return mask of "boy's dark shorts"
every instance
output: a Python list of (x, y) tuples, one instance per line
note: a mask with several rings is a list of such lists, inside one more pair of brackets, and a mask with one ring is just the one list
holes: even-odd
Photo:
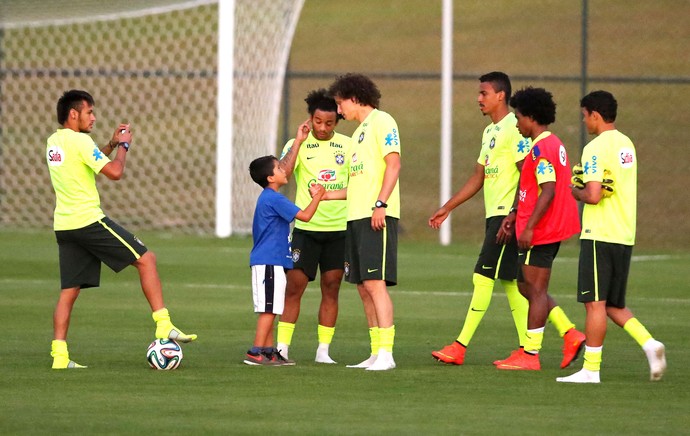
[(146, 253), (147, 249), (141, 241), (122, 227), (107, 217), (104, 217), (96, 222), (80, 229), (55, 231), (59, 252), (61, 284), (62, 289), (78, 287), (83, 288), (96, 287), (100, 285), (101, 262), (104, 263), (114, 271), (118, 272), (130, 265)]

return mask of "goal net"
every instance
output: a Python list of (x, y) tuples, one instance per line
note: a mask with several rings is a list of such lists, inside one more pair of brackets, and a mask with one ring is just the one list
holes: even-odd
[[(248, 177), (249, 162), (257, 156), (276, 153), (277, 129), (282, 87), (291, 40), (304, 0), (219, 0), (174, 1), (84, 0), (80, 2), (3, 0), (0, 13), (0, 227), (51, 227), (54, 199), (44, 156), (46, 138), (58, 127), (54, 108), (59, 97), (67, 89), (85, 89), (95, 97), (97, 122), (90, 136), (101, 145), (107, 142), (120, 121), (131, 122), (134, 139), (124, 179), (114, 184), (101, 176), (97, 177), (104, 212), (126, 226), (136, 229), (176, 230), (189, 233), (212, 234), (220, 219), (230, 219), (232, 233), (250, 233), (254, 203), (261, 189)], [(225, 65), (218, 65), (218, 43), (219, 25), (234, 28), (233, 55), (229, 61), (234, 101), (231, 119), (218, 119), (219, 96), (218, 73)], [(228, 197), (218, 196), (217, 176), (230, 180)], [(232, 8), (233, 23), (219, 23), (219, 8)], [(216, 202), (229, 202), (230, 216), (224, 217), (215, 211), (229, 205)], [(222, 163), (216, 160), (220, 148), (231, 151)], [(218, 144), (218, 137), (232, 137), (231, 144)], [(220, 129), (231, 129), (231, 136), (218, 136)]]

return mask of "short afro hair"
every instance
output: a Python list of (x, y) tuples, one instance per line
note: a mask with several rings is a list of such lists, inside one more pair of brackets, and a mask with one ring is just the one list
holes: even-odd
[(510, 106), (514, 108), (523, 115), (531, 118), (541, 125), (545, 126), (555, 122), (556, 110), (556, 104), (553, 100), (552, 94), (544, 89), (540, 88), (526, 87), (518, 91), (510, 98)]

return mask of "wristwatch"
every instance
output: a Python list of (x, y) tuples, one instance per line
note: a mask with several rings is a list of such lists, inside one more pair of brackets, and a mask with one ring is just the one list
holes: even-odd
[(517, 207), (511, 207), (509, 211), (509, 214), (514, 212), (517, 213)]
[(381, 200), (377, 200), (375, 203), (375, 208), (387, 208), (388, 205), (382, 201)]
[(130, 144), (127, 142), (121, 142), (117, 145), (121, 147), (122, 147), (127, 151), (129, 150)]

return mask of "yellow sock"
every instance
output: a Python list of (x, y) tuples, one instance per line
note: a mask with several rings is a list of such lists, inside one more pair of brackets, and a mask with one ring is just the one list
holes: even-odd
[(474, 289), (473, 294), (463, 327), (457, 339), (463, 345), (468, 346), (473, 336), (490, 304), (494, 285), (494, 280), (476, 273), (473, 273), (473, 279)]
[(559, 306), (555, 306), (548, 314), (548, 319), (555, 327), (562, 338), (566, 332), (573, 328), (575, 328), (575, 324), (571, 322), (563, 310)]
[(395, 333), (395, 327), (394, 325), (388, 328), (378, 328), (380, 341), (379, 346), (385, 350), (392, 353), (393, 349)]
[(532, 354), (538, 354), (541, 348), (543, 339), (544, 331), (544, 327), (534, 329), (528, 329), (526, 332), (526, 339), (524, 348), (525, 352), (528, 352)]
[(623, 327), (626, 332), (642, 347), (649, 339), (652, 339), (652, 335), (648, 331), (636, 318), (631, 318), (625, 323)]
[(296, 324), (280, 321), (279, 320), (277, 330), (277, 343), (284, 344), (290, 346)]
[(378, 351), (380, 347), (380, 337), (379, 328), (377, 327), (370, 327), (369, 330), (371, 350), (371, 354), (374, 355), (378, 355)]
[(69, 359), (68, 349), (66, 341), (62, 340), (53, 340), (51, 343), (51, 357), (55, 358), (58, 357), (64, 357)]
[(528, 300), (520, 294), (516, 280), (509, 281), (507, 280), (501, 280), (502, 285), (504, 287), (516, 328), (519, 340), (519, 346), (524, 347), (526, 339), (527, 322), (527, 318), (529, 306)]
[(598, 347), (592, 347), (586, 346), (584, 354), (584, 361), (583, 368), (592, 371), (600, 371), (600, 368), (602, 360), (602, 346)]
[(325, 344), (330, 344), (334, 335), (335, 327), (329, 327), (318, 324), (317, 330), (318, 342)]
[(80, 365), (70, 360), (66, 341), (62, 340), (53, 340), (51, 343), (51, 356), (53, 359), (52, 369), (64, 369), (83, 368), (87, 368), (86, 366)]

